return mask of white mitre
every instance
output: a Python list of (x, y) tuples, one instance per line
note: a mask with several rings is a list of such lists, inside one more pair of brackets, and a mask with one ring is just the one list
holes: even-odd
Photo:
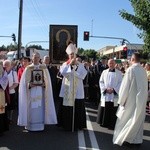
[(69, 56), (72, 52), (73, 53), (77, 54), (77, 50), (79, 49), (77, 49), (75, 44), (70, 43), (67, 47), (66, 50), (66, 52)]

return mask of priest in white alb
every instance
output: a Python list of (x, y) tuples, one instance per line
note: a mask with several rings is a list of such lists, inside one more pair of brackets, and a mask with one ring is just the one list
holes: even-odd
[(115, 128), (114, 133), (113, 139), (113, 143), (121, 146), (125, 141), (129, 144), (142, 144), (143, 140), (143, 133), (145, 114), (146, 104), (148, 97), (148, 88), (147, 77), (145, 69), (140, 65), (140, 54), (138, 53), (134, 53), (131, 58), (131, 64), (132, 64), (127, 70), (124, 77), (120, 88), (118, 104), (120, 105), (117, 114), (118, 117)]
[(44, 130), (44, 125), (47, 124), (57, 124), (56, 112), (55, 109), (53, 97), (51, 81), (48, 70), (47, 70), (46, 66), (39, 63), (40, 59), (40, 54), (38, 53), (34, 53), (32, 57), (32, 59), (33, 63), (27, 67), (24, 71), (20, 81), (19, 92), (19, 108), (18, 125), (21, 126), (25, 126), (26, 129), (30, 131), (40, 131)]

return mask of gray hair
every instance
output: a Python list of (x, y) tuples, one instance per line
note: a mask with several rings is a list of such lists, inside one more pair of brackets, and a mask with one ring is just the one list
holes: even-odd
[(4, 60), (3, 62), (3, 66), (5, 66), (7, 64), (11, 65), (11, 61), (9, 60)]

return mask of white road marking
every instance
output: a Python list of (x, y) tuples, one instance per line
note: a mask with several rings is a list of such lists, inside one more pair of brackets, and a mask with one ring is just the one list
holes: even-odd
[(99, 147), (98, 142), (97, 144), (97, 139), (96, 139), (92, 125), (90, 121), (90, 119), (88, 115), (88, 113), (86, 113), (87, 115), (87, 127), (89, 134), (90, 139), (92, 148), (100, 150)]
[(87, 111), (86, 113), (87, 121), (87, 131), (88, 131), (91, 144), (91, 149), (90, 147), (86, 147), (86, 145), (84, 135), (84, 131), (78, 131), (78, 136), (79, 150), (85, 150), (83, 149), (90, 150), (100, 150), (99, 147), (98, 142), (97, 144), (97, 139), (96, 139), (92, 125), (90, 121), (89, 115)]
[(86, 148), (84, 135), (83, 131), (78, 131), (78, 140), (79, 146), (79, 150), (83, 150), (81, 149)]
[(80, 150), (100, 150), (98, 149), (87, 147), (80, 147)]

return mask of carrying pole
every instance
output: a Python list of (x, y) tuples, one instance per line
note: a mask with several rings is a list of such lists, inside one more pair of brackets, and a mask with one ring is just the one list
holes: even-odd
[[(76, 67), (74, 63), (73, 68), (73, 101), (74, 99), (73, 104), (73, 110), (72, 123), (72, 132), (74, 132), (74, 124), (75, 120), (74, 122), (75, 116), (75, 98), (76, 100), (75, 93), (76, 92), (75, 89), (76, 91), (75, 84), (75, 68), (76, 70), (75, 66)], [(76, 62), (75, 58), (76, 60), (76, 56), (77, 52), (78, 51), (74, 52), (74, 59)], [(76, 50), (77, 50), (77, 49), (76, 48)]]
[[(72, 122), (72, 132), (74, 132), (74, 126), (75, 112), (75, 65), (73, 65), (73, 109)], [(76, 58), (76, 54), (74, 52), (74, 60)]]

